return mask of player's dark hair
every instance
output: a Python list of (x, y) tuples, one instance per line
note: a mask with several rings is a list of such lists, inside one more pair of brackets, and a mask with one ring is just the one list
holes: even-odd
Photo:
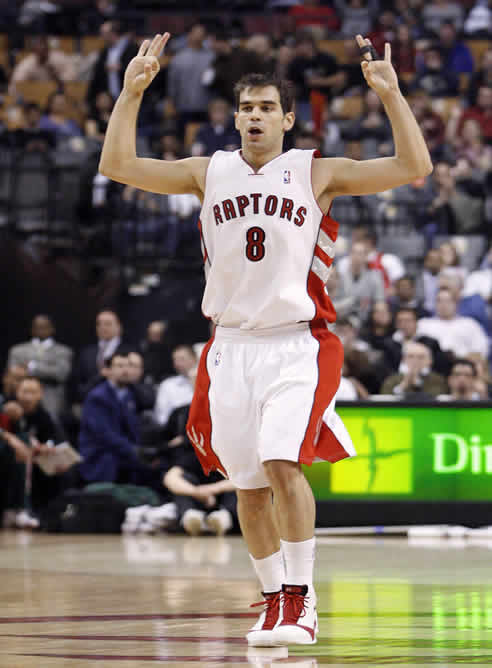
[(243, 91), (249, 88), (264, 88), (268, 86), (273, 86), (279, 91), (280, 103), (284, 114), (293, 111), (294, 101), (294, 90), (291, 82), (280, 78), (276, 75), (272, 74), (250, 73), (245, 75), (238, 81), (234, 87), (235, 100), (236, 104), (236, 109), (239, 109), (240, 96)]

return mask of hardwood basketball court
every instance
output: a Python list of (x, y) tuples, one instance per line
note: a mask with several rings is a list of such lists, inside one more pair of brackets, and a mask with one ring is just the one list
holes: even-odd
[(170, 666), (184, 668), (195, 666), (298, 666), (386, 665), (413, 666), (490, 665), (492, 661), (492, 542), (461, 539), (345, 538), (319, 537), (316, 576), (321, 627), (317, 645), (304, 648), (249, 651), (243, 636), (258, 614), (248, 606), (261, 598), (243, 542), (239, 537), (219, 539), (215, 537), (55, 535), (2, 531), (0, 535), (1, 600), (0, 623), (0, 667), (5, 668), (66, 668)]

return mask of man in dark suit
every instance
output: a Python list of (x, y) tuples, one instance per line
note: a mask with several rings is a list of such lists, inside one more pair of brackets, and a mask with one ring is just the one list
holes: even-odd
[(139, 422), (137, 414), (135, 396), (130, 383), (130, 369), (128, 355), (124, 352), (116, 352), (106, 362), (106, 379), (89, 392), (83, 406), (79, 442), (80, 455), (84, 458), (79, 471), (86, 482), (108, 482), (142, 484), (151, 487), (160, 493), (164, 492), (162, 484), (162, 472), (144, 465), (138, 458), (139, 430)]
[(118, 315), (114, 311), (104, 310), (96, 316), (96, 327), (97, 343), (84, 347), (80, 353), (75, 372), (75, 398), (77, 402), (83, 401), (90, 390), (103, 380), (101, 372), (107, 359), (111, 357), (120, 345), (122, 328)]
[(127, 66), (131, 59), (136, 55), (138, 50), (136, 45), (119, 21), (112, 20), (101, 24), (100, 33), (104, 40), (106, 45), (99, 55), (95, 63), (92, 76), (88, 86), (87, 97), (88, 106), (92, 109), (97, 95), (102, 91), (107, 92), (116, 100), (122, 89), (123, 76)]

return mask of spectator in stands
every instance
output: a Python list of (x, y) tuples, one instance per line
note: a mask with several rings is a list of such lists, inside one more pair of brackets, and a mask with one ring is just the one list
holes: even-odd
[(446, 127), (441, 116), (432, 109), (432, 100), (429, 94), (426, 90), (420, 88), (414, 90), (411, 97), (410, 104), (411, 108), (422, 131), (433, 160), (445, 158), (443, 154)]
[(492, 31), (492, 12), (489, 5), (488, 0), (477, 0), (469, 12), (464, 24), (464, 32), (467, 37), (478, 39), (485, 39), (489, 38)]
[(356, 140), (362, 142), (362, 151), (364, 160), (380, 156), (380, 145), (392, 141), (392, 134), (390, 125), (381, 101), (375, 92), (370, 89), (365, 92), (363, 100), (364, 101), (362, 114), (344, 127), (342, 133), (343, 138), (347, 140)]
[(273, 73), (276, 69), (276, 59), (272, 47), (272, 41), (270, 35), (262, 33), (255, 33), (248, 37), (246, 44), (246, 50), (255, 54), (260, 64), (261, 71), (267, 73)]
[(234, 85), (243, 75), (253, 72), (267, 73), (272, 66), (269, 62), (254, 52), (239, 46), (233, 46), (225, 29), (218, 26), (211, 34), (210, 44), (214, 57), (206, 74), (204, 80), (212, 96), (227, 100), (231, 105), (235, 104), (234, 91)]
[(405, 23), (400, 23), (396, 28), (396, 37), (392, 46), (392, 61), (395, 68), (399, 75), (406, 74), (414, 74), (416, 66), (416, 50), (410, 27)]
[(474, 318), (489, 336), (492, 335), (492, 324), (487, 312), (487, 303), (480, 294), (472, 294), (465, 296), (463, 294), (464, 281), (461, 275), (452, 272), (448, 269), (443, 269), (439, 276), (439, 287), (448, 289), (452, 294), (458, 305), (457, 312), (459, 316)]
[(480, 393), (476, 390), (477, 372), (474, 363), (468, 359), (460, 358), (455, 360), (448, 378), (448, 382), (450, 394), (438, 398), (442, 399), (460, 401), (474, 401), (481, 400)]
[(76, 73), (75, 61), (73, 57), (59, 50), (50, 48), (48, 38), (43, 35), (38, 35), (32, 39), (31, 46), (31, 52), (22, 59), (13, 69), (9, 85), (9, 93), (15, 95), (17, 91), (16, 84), (27, 81), (34, 81), (53, 82), (60, 86), (65, 82), (75, 81)]
[(295, 54), (288, 69), (288, 79), (293, 82), (296, 92), (296, 116), (300, 122), (305, 123), (312, 122), (311, 93), (315, 91), (324, 95), (330, 100), (332, 95), (331, 89), (334, 84), (340, 84), (337, 76), (338, 68), (336, 58), (331, 54), (319, 51), (311, 34), (302, 31), (296, 35)]
[(461, 259), (456, 243), (451, 240), (446, 240), (441, 242), (438, 248), (441, 258), (441, 272), (446, 272), (448, 276), (453, 275), (458, 276), (463, 283), (467, 275), (467, 271), (466, 267), (462, 266)]
[[(388, 42), (393, 46), (396, 38), (397, 26), (397, 18), (395, 13), (392, 9), (386, 8), (376, 16), (371, 32), (367, 35), (378, 54), (384, 54), (385, 43)], [(392, 54), (392, 63), (393, 61), (393, 52)]]
[(378, 250), (378, 235), (373, 227), (366, 227), (361, 229), (362, 238), (368, 250), (368, 268), (379, 271), (382, 275), (386, 291), (389, 292), (391, 287), (395, 281), (402, 277), (405, 273), (405, 268), (401, 259), (394, 254)]
[(421, 336), (417, 335), (417, 328), (418, 322), (416, 310), (407, 307), (403, 307), (396, 313), (395, 320), (396, 329), (392, 339), (399, 344), (400, 348), (407, 342), (411, 341), (424, 344), (431, 350), (433, 358), (433, 370), (446, 377), (450, 368), (451, 357), (442, 351), (437, 340), (428, 336)]
[(408, 341), (403, 344), (403, 356), (398, 373), (390, 376), (385, 380), (381, 388), (381, 394), (392, 394), (402, 398), (433, 398), (447, 391), (446, 381), (444, 377), (432, 371), (432, 354), (430, 349), (422, 343)]
[(101, 372), (107, 359), (111, 357), (120, 345), (122, 341), (122, 328), (120, 320), (118, 316), (114, 311), (108, 310), (101, 310), (96, 317), (96, 335), (98, 340), (96, 344), (89, 345), (81, 350), (76, 368), (77, 400), (82, 402), (88, 392), (96, 385), (103, 380)]
[(412, 89), (423, 89), (433, 98), (453, 97), (458, 95), (458, 77), (454, 72), (445, 69), (445, 65), (443, 53), (438, 46), (430, 45), (425, 51), (423, 57), (423, 63), (422, 67), (418, 69), (416, 76), (411, 86)]
[(478, 270), (471, 272), (465, 280), (464, 295), (467, 296), (478, 294), (483, 298), (486, 303), (492, 304), (492, 246), (491, 246), (484, 258)]
[(411, 275), (404, 275), (397, 279), (394, 284), (394, 294), (387, 299), (394, 316), (400, 309), (410, 309), (414, 310), (418, 318), (429, 316), (430, 312), (425, 309), (421, 300), (417, 298), (416, 289), (416, 281)]
[(333, 97), (340, 97), (346, 95), (362, 95), (366, 90), (366, 86), (360, 65), (360, 51), (353, 37), (349, 39), (344, 39), (343, 46), (343, 58), (340, 63), (337, 63), (337, 76), (333, 78), (332, 91)]
[(208, 111), (209, 120), (199, 129), (194, 141), (191, 152), (193, 156), (211, 156), (215, 151), (220, 150), (232, 151), (237, 150), (240, 146), (240, 139), (239, 134), (235, 128), (230, 106), (226, 100), (220, 99), (215, 99), (209, 104)]
[(381, 272), (368, 268), (368, 248), (364, 242), (357, 242), (352, 244), (349, 256), (349, 260), (345, 267), (337, 266), (340, 278), (340, 299), (351, 297), (352, 301), (352, 312), (358, 315), (364, 322), (368, 317), (371, 309), (375, 302), (384, 301), (384, 284)]
[(458, 2), (454, 2), (450, 0), (432, 0), (425, 4), (422, 10), (422, 17), (424, 29), (433, 36), (438, 36), (441, 25), (446, 22), (451, 22), (455, 27), (456, 31), (461, 31), (463, 24), (463, 8)]
[(338, 29), (340, 22), (333, 7), (321, 4), (320, 0), (304, 0), (303, 2), (290, 8), (288, 14), (294, 18), (296, 31), (301, 30), (310, 31), (316, 39), (321, 39), (325, 37), (327, 32), (330, 34), (334, 32)]
[(483, 224), (484, 212), (483, 199), (469, 194), (458, 188), (454, 171), (448, 163), (440, 162), (435, 167), (431, 178), (434, 188), (435, 196), (427, 211), (427, 216), (430, 223), (423, 228), (430, 242), (432, 242), (434, 234), (467, 234), (479, 232)]
[(42, 116), (42, 111), (39, 105), (33, 102), (26, 102), (22, 108), (22, 122), (19, 127), (11, 133), (13, 146), (18, 149), (28, 152), (40, 152), (45, 153), (56, 146), (56, 137), (53, 131), (42, 129), (40, 124)]
[(108, 92), (115, 101), (122, 90), (123, 77), (125, 70), (130, 61), (137, 53), (138, 49), (122, 22), (115, 20), (103, 22), (100, 28), (100, 34), (104, 41), (105, 46), (101, 51), (95, 63), (90, 81), (88, 86), (86, 99), (91, 115), (95, 113), (95, 102), (99, 93)]
[(340, 30), (341, 35), (345, 37), (352, 37), (359, 33), (364, 35), (370, 32), (374, 20), (378, 14), (379, 4), (378, 0), (334, 0), (334, 4), (340, 17), (342, 22)]
[(487, 361), (488, 360), (478, 353), (472, 353), (467, 356), (467, 359), (473, 362), (476, 372), (476, 391), (480, 393), (482, 399), (492, 398), (492, 379)]
[(455, 114), (452, 114), (448, 122), (447, 133), (447, 138), (455, 134), (461, 135), (462, 133), (464, 124), (467, 119), (475, 119), (480, 125), (484, 139), (488, 143), (492, 143), (492, 87), (483, 85), (478, 88), (476, 105), (469, 108), (463, 112), (457, 122)]
[(445, 21), (441, 23), (439, 30), (439, 45), (444, 55), (446, 68), (458, 75), (463, 74), (471, 74), (474, 69), (474, 65), (473, 56), (469, 48), (463, 41), (458, 38), (457, 30), (455, 24), (451, 21)]
[(127, 483), (149, 486), (158, 493), (163, 494), (162, 479), (162, 471), (148, 467), (138, 459), (139, 432), (139, 422), (136, 409), (136, 399), (130, 381), (130, 374), (127, 354), (117, 352), (105, 361), (106, 369), (106, 380), (90, 391), (84, 401), (79, 438), (80, 455), (84, 458), (80, 465), (80, 473), (86, 482), (104, 482)]
[(423, 268), (417, 288), (417, 293), (423, 302), (424, 309), (432, 314), (435, 312), (435, 305), (437, 294), (439, 287), (439, 280), (438, 276), (442, 266), (442, 257), (439, 249), (432, 248), (428, 250), (424, 259)]
[(62, 139), (81, 136), (82, 132), (79, 126), (70, 116), (69, 109), (66, 97), (62, 92), (55, 92), (49, 98), (43, 115), (40, 120), (39, 128), (53, 133), (58, 141)]
[(103, 142), (108, 123), (114, 104), (113, 98), (111, 96), (108, 91), (100, 91), (96, 96), (92, 107), (92, 111), (86, 120), (84, 130), (87, 137), (94, 139), (99, 142)]
[(463, 357), (471, 353), (479, 353), (488, 358), (488, 339), (484, 330), (476, 321), (471, 318), (457, 315), (457, 301), (448, 289), (440, 288), (436, 300), (436, 316), (419, 320), (417, 331), (418, 335), (426, 335), (436, 339), (443, 351), (449, 351), (457, 357)]
[[(378, 235), (374, 228), (366, 225), (358, 225), (353, 228), (352, 235), (352, 244), (359, 241), (365, 244), (367, 249), (367, 264), (368, 268), (379, 272), (383, 280), (385, 291), (390, 292), (391, 285), (405, 274), (405, 269), (402, 260), (397, 256), (393, 254), (378, 250)], [(337, 265), (339, 272), (345, 272), (349, 262), (349, 256), (340, 259)]]
[(361, 336), (369, 345), (374, 350), (382, 352), (384, 362), (387, 367), (392, 370), (397, 370), (400, 357), (400, 348), (396, 342), (392, 339), (393, 329), (393, 320), (391, 311), (386, 301), (378, 301), (373, 305), (366, 325), (361, 332)]
[(28, 373), (27, 368), (25, 365), (12, 364), (7, 366), (3, 374), (2, 381), (2, 392), (0, 396), (0, 403), (2, 406), (7, 402), (16, 400), (16, 394), (18, 386), (23, 379), (27, 377)]
[(36, 315), (32, 321), (31, 330), (32, 337), (30, 341), (13, 346), (9, 351), (8, 358), (8, 367), (19, 366), (25, 366), (30, 376), (38, 378), (42, 384), (43, 390), (43, 405), (55, 419), (59, 419), (65, 407), (65, 384), (71, 372), (73, 351), (69, 348), (59, 343), (54, 339), (55, 327), (50, 317), (46, 315)]
[(475, 107), (477, 100), (478, 90), (483, 86), (490, 88), (492, 88), (492, 47), (483, 52), (480, 67), (473, 72), (470, 79), (466, 96), (469, 107)]
[(343, 140), (342, 139), (339, 124), (334, 118), (331, 106), (325, 105), (323, 110), (321, 124), (321, 136), (322, 154), (326, 157), (335, 157), (343, 154), (344, 150)]
[(118, 5), (119, 3), (112, 0), (94, 0), (91, 7), (88, 8), (81, 17), (82, 21), (81, 31), (86, 35), (94, 35), (99, 34), (103, 24), (116, 18), (119, 9)]
[(139, 348), (144, 360), (144, 367), (145, 371), (144, 380), (154, 385), (158, 384), (165, 378), (173, 374), (174, 370), (172, 363), (172, 352), (170, 344), (167, 339), (168, 329), (168, 323), (162, 320), (149, 322), (146, 332), (146, 337), (141, 343)]
[[(15, 433), (34, 448), (34, 452), (46, 452), (51, 445), (63, 441), (63, 434), (59, 426), (45, 409), (43, 405), (43, 391), (40, 381), (35, 378), (27, 377), (19, 385), (17, 391), (17, 401), (22, 410), (22, 415), (16, 425)], [(65, 485), (69, 484), (71, 474), (60, 474), (48, 476), (38, 466), (33, 466), (32, 473), (32, 486), (31, 499), (32, 507), (35, 513), (39, 511), (44, 507), (61, 492)]]
[(172, 104), (177, 115), (178, 135), (183, 138), (185, 128), (188, 123), (195, 122), (201, 123), (207, 121), (207, 108), (210, 98), (210, 92), (205, 79), (210, 69), (214, 54), (205, 44), (207, 33), (204, 25), (196, 21), (190, 28), (186, 36), (186, 46), (173, 56), (168, 68), (167, 83), (167, 97)]
[(174, 348), (172, 355), (173, 363), (177, 375), (168, 378), (159, 385), (154, 412), (154, 416), (157, 423), (162, 426), (166, 425), (173, 410), (182, 406), (190, 404), (193, 394), (193, 383), (190, 377), (190, 372), (196, 368), (198, 360), (192, 347), (187, 345), (180, 345)]
[(457, 161), (465, 161), (468, 168), (467, 172), (468, 178), (473, 178), (472, 169), (478, 173), (474, 177), (479, 181), (483, 181), (486, 173), (490, 171), (492, 167), (492, 146), (485, 144), (480, 124), (475, 119), (469, 118), (464, 122), (461, 134), (448, 139), (454, 147)]
[(135, 395), (136, 405), (136, 409), (139, 414), (145, 411), (153, 412), (156, 398), (156, 390), (152, 383), (144, 381), (145, 375), (144, 360), (142, 355), (136, 351), (131, 351), (127, 353), (128, 365), (128, 381)]

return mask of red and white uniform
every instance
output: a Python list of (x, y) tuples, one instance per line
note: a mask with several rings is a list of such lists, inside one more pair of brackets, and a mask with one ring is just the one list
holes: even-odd
[(220, 469), (241, 489), (269, 486), (261, 463), (271, 459), (286, 459), (310, 464), (316, 459), (335, 461), (356, 454), (350, 438), (334, 409), (334, 398), (340, 382), (343, 353), (341, 342), (327, 328), (326, 322), (333, 322), (337, 316), (324, 288), (333, 260), (338, 224), (320, 210), (313, 193), (311, 181), (312, 162), (315, 152), (293, 149), (273, 159), (257, 172), (244, 160), (240, 151), (214, 153), (208, 168), (204, 199), (199, 223), (207, 282), (202, 305), (203, 313), (217, 325), (215, 336), (207, 345), (202, 354), (188, 425), (188, 433), (205, 470)]

